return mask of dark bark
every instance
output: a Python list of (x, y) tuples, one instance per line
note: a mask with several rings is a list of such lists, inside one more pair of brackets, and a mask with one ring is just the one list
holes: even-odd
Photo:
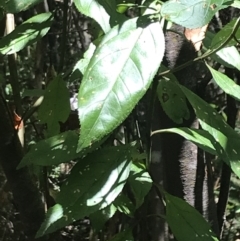
[[(205, 216), (205, 218), (214, 223), (214, 231), (218, 233), (218, 227), (216, 224), (216, 210), (213, 198), (213, 185), (205, 162), (203, 153), (199, 153), (197, 146), (176, 134), (165, 133), (156, 135), (152, 137), (150, 172), (154, 181), (163, 185), (166, 191), (174, 195), (184, 199)], [(171, 69), (196, 57), (196, 53), (192, 45), (184, 39), (183, 34), (184, 28), (176, 25), (172, 29), (176, 32), (167, 32), (166, 37), (166, 51), (164, 64)], [(198, 128), (198, 122), (191, 107), (189, 105), (190, 114), (190, 118), (179, 125), (173, 122), (164, 112), (158, 100), (156, 100), (154, 110), (152, 125), (152, 130), (164, 129), (174, 127), (189, 127)], [(204, 90), (199, 89), (197, 81), (201, 75), (198, 63), (174, 73), (180, 83), (196, 93), (204, 93)], [(150, 232), (152, 235), (151, 240), (158, 241), (165, 241), (170, 238), (166, 234), (166, 225), (163, 220), (153, 217), (150, 221)], [(153, 189), (149, 196), (149, 213), (163, 214), (164, 210), (163, 206)], [(210, 215), (209, 210), (214, 213)], [(180, 34), (174, 33), (179, 32)]]
[(23, 168), (19, 170), (16, 169), (23, 156), (22, 146), (19, 141), (17, 133), (14, 129), (13, 125), (12, 116), (10, 111), (8, 107), (1, 94), (0, 95), (0, 113), (1, 111), (0, 120), (0, 163), (7, 178), (8, 183), (11, 190), (13, 194), (14, 200), (20, 213), (21, 218), (23, 223), (23, 227), (25, 232), (29, 239), (29, 240), (33, 240), (35, 235), (41, 224), (44, 218), (45, 213), (43, 203), (39, 192), (37, 188), (34, 184), (30, 174), (27, 168)]

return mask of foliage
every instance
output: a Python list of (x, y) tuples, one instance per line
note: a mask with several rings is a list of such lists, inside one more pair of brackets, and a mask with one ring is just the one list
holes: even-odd
[(28, 45), (32, 44), (37, 41), (45, 35), (48, 31), (53, 21), (53, 17), (51, 13), (43, 13), (29, 19), (16, 28), (15, 30), (2, 39), (1, 38), (0, 45), (0, 53), (3, 54), (12, 54), (17, 52), (21, 50), (27, 46)]
[[(163, 57), (164, 49), (163, 35), (159, 23), (149, 23), (147, 18), (140, 19), (135, 19), (128, 20), (120, 26), (116, 26), (105, 35), (100, 44), (96, 49), (91, 59), (85, 72), (79, 92), (79, 118), (81, 122), (81, 136), (79, 140), (78, 151), (92, 143), (92, 142), (97, 141), (114, 129), (124, 120), (147, 90), (154, 76)], [(139, 79), (138, 83), (135, 80), (137, 75)], [(105, 68), (108, 64), (111, 68)], [(143, 47), (148, 45), (148, 49)], [(143, 68), (143, 66), (148, 66), (148, 68)], [(97, 85), (95, 82), (97, 79)]]
[[(181, 199), (178, 198), (166, 193), (165, 195), (166, 199), (166, 218), (171, 229), (175, 235), (178, 240), (218, 240), (215, 234), (211, 230), (210, 226), (196, 210)], [(181, 229), (179, 229), (179, 223), (181, 223)], [(184, 231), (187, 230), (187, 232)]]
[[(145, 1), (140, 5), (130, 2), (122, 2), (110, 0), (73, 0), (77, 10), (90, 18), (100, 26), (102, 35), (93, 41), (83, 57), (79, 55), (74, 68), (68, 66), (64, 71), (60, 71), (47, 83), (44, 92), (35, 92), (35, 95), (43, 95), (44, 99), (37, 111), (37, 119), (43, 128), (43, 140), (35, 140), (17, 168), (34, 165), (48, 167), (65, 163), (75, 163), (70, 173), (63, 182), (55, 200), (56, 204), (47, 211), (46, 217), (36, 236), (37, 238), (51, 233), (87, 216), (90, 218), (93, 229), (97, 232), (103, 229), (107, 221), (120, 211), (128, 219), (133, 219), (135, 212), (143, 203), (152, 186), (152, 181), (147, 169), (148, 149), (133, 133), (130, 139), (127, 132), (121, 132), (121, 125), (132, 112), (149, 89), (153, 88), (165, 112), (176, 124), (176, 128), (164, 129), (151, 133), (154, 135), (165, 132), (176, 133), (192, 142), (205, 151), (220, 158), (231, 167), (236, 176), (240, 178), (240, 156), (239, 149), (240, 141), (239, 134), (227, 124), (223, 116), (208, 103), (187, 88), (179, 84), (175, 76), (165, 67), (161, 66), (165, 50), (165, 41), (166, 21), (170, 21), (191, 29), (202, 27), (210, 22), (216, 12), (231, 5), (239, 8), (239, 1), (186, 1)], [(223, 92), (239, 101), (240, 86), (231, 78), (214, 68), (214, 60), (228, 68), (240, 69), (239, 61), (240, 57), (239, 50), (236, 46), (240, 41), (240, 18), (231, 21), (216, 34), (208, 32), (204, 44), (204, 54), (181, 67), (183, 68), (197, 60), (208, 60), (207, 67), (210, 71), (215, 82)], [(166, 204), (166, 219), (173, 233), (179, 241), (192, 240), (218, 240), (203, 217), (190, 205), (184, 201), (165, 192), (162, 187), (158, 187)], [(10, 55), (34, 46), (49, 32), (54, 20), (53, 13), (41, 13), (23, 22), (12, 32), (0, 39), (0, 55)], [(71, 112), (66, 82), (74, 81), (81, 79), (78, 94), (78, 115), (81, 128), (61, 133), (61, 123), (66, 122)], [(20, 12), (30, 8), (41, 1), (32, 0), (22, 1), (20, 5), (15, 0), (10, 0), (0, 4), (0, 8), (5, 12)], [(189, 104), (193, 108), (202, 129), (181, 128), (177, 125), (190, 118)], [(129, 222), (122, 230), (109, 240), (133, 240), (132, 233), (133, 225)], [(143, 14), (130, 19), (125, 13), (133, 8)], [(23, 96), (33, 92), (25, 90)]]

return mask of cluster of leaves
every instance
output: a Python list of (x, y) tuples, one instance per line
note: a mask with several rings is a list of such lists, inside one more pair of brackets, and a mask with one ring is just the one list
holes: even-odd
[[(164, 19), (171, 21), (190, 29), (201, 27), (209, 23), (215, 13), (221, 9), (231, 6), (239, 7), (239, 1), (177, 1), (172, 0), (162, 3), (158, 1), (146, 1), (140, 6), (130, 3), (119, 4), (115, 1), (99, 0), (100, 1), (74, 0), (74, 4), (80, 12), (96, 21), (104, 33), (94, 41), (86, 52), (83, 59), (79, 60), (72, 71), (72, 76), (80, 72), (83, 76), (78, 95), (78, 112), (81, 127), (80, 131), (68, 131), (60, 134), (59, 122), (65, 122), (70, 112), (68, 93), (61, 73), (53, 79), (44, 92), (44, 100), (38, 111), (39, 121), (47, 125), (46, 138), (33, 146), (20, 163), (19, 168), (28, 165), (51, 166), (70, 161), (74, 159), (79, 160), (72, 170), (56, 198), (56, 205), (48, 210), (46, 219), (37, 233), (37, 237), (50, 233), (86, 216), (90, 216), (93, 226), (99, 216), (102, 216), (102, 225), (96, 224), (96, 229), (101, 229), (106, 221), (113, 216), (117, 210), (131, 217), (144, 200), (144, 196), (148, 193), (152, 185), (152, 181), (142, 160), (146, 158), (139, 154), (137, 146), (129, 142), (122, 145), (100, 147), (108, 135), (123, 122), (146, 92), (152, 83), (164, 57), (165, 43), (163, 25)], [(229, 165), (238, 177), (240, 177), (240, 155), (238, 148), (240, 141), (239, 136), (211, 106), (189, 90), (178, 83), (173, 74), (164, 76), (157, 89), (158, 98), (168, 116), (177, 123), (189, 118), (189, 112), (186, 101), (191, 104), (200, 122), (202, 129), (178, 128), (155, 131), (152, 135), (163, 132), (170, 132), (177, 133), (196, 144), (205, 151), (218, 156)], [(178, 241), (192, 239), (217, 240), (209, 225), (196, 210), (185, 202), (168, 194), (159, 187), (166, 201), (166, 219)], [(216, 61), (228, 67), (240, 69), (239, 62), (240, 56), (235, 46), (240, 40), (240, 19), (234, 19), (215, 35), (209, 33), (204, 43), (206, 50), (204, 54), (196, 60), (206, 58), (210, 56)], [(48, 33), (54, 18), (51, 13), (42, 13), (25, 21), (12, 32), (0, 40), (0, 54), (7, 55), (15, 53), (38, 40)], [(223, 91), (238, 100), (240, 87), (227, 76), (207, 65), (215, 81)], [(15, 13), (26, 9), (41, 1), (37, 0), (22, 1), (20, 5), (17, 1), (11, 0), (0, 3), (0, 11)], [(130, 7), (138, 7), (142, 9), (141, 16), (129, 19), (122, 13)], [(112, 239), (133, 240), (130, 227)], [(126, 184), (130, 186), (135, 202), (121, 192)], [(179, 223), (183, 224), (181, 230), (178, 227)]]

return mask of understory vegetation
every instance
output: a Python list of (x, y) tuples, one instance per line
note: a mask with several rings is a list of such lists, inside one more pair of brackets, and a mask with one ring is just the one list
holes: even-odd
[(136, 241), (166, 241), (170, 240), (187, 241), (195, 240), (230, 241), (240, 240), (240, 120), (239, 116), (240, 82), (240, 1), (218, 0), (166, 1), (150, 0), (30, 0), (1, 0), (0, 5), (0, 241), (47, 240)]

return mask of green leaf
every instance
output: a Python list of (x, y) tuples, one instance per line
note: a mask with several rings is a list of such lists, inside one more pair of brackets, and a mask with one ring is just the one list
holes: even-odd
[(216, 53), (224, 62), (226, 62), (233, 67), (238, 68), (236, 69), (240, 70), (240, 54), (235, 46), (230, 46), (232, 47), (226, 47), (220, 50)]
[(212, 142), (218, 154), (226, 163), (230, 165), (232, 169), (239, 178), (240, 176), (240, 154), (239, 150), (240, 142), (240, 138), (238, 134), (227, 124), (222, 116), (217, 113), (215, 109), (214, 109), (207, 103), (199, 97), (185, 87), (181, 86), (182, 89), (191, 105), (192, 105), (201, 125), (202, 128), (207, 131), (212, 135), (216, 142)]
[(145, 165), (141, 162), (138, 161), (138, 162), (135, 161), (132, 163), (131, 170), (128, 181), (130, 187), (132, 191), (133, 195), (135, 199), (136, 204), (136, 208), (140, 207), (141, 206), (143, 202), (145, 197), (150, 190), (152, 186), (152, 180), (149, 174), (146, 169)]
[(0, 40), (0, 54), (12, 54), (17, 52), (21, 50), (27, 46), (36, 42), (44, 36), (48, 32), (53, 21), (53, 15), (50, 13), (43, 13), (35, 16), (22, 23), (21, 25), (17, 26), (15, 30), (1, 39)]
[(212, 75), (215, 81), (222, 90), (229, 95), (230, 95), (237, 100), (240, 101), (240, 86), (235, 83), (234, 81), (224, 74), (217, 71), (212, 68), (207, 64), (206, 64)]
[(240, 10), (240, 1), (238, 0), (234, 0), (232, 4), (231, 5), (232, 7), (239, 8)]
[(178, 241), (216, 241), (218, 240), (215, 234), (211, 230), (210, 225), (202, 216), (199, 212), (186, 202), (179, 198), (173, 196), (165, 192), (166, 204), (166, 219), (174, 235)]
[(157, 0), (146, 0), (143, 2), (143, 6), (141, 6), (141, 13), (142, 15), (153, 14), (159, 14), (161, 9), (161, 3)]
[(67, 119), (71, 111), (70, 106), (69, 92), (61, 76), (57, 76), (49, 83), (47, 87), (45, 92), (44, 99), (39, 109), (38, 114), (39, 119), (41, 124), (47, 123), (48, 129), (48, 135), (50, 136), (55, 135), (59, 133), (60, 129), (59, 121), (64, 123)]
[(18, 169), (23, 167), (27, 165), (35, 165), (44, 166), (59, 165), (57, 164), (68, 162), (77, 158), (81, 158), (87, 154), (98, 148), (103, 142), (97, 142), (78, 153), (76, 151), (79, 134), (77, 131), (67, 131), (44, 140), (38, 142), (30, 148), (29, 152), (25, 155), (18, 166)]
[(109, 21), (110, 21), (110, 17), (105, 8), (96, 0), (90, 0), (92, 1), (86, 0), (74, 0), (74, 2), (78, 10), (83, 14), (94, 19), (101, 27), (106, 34), (110, 29), (111, 29)]
[(171, 133), (175, 133), (180, 135), (186, 139), (192, 142), (205, 151), (206, 151), (214, 155), (217, 155), (217, 153), (213, 144), (211, 143), (215, 143), (216, 146), (216, 142), (212, 136), (207, 131), (199, 129), (192, 129), (183, 127), (181, 128), (173, 128), (158, 130), (153, 132), (152, 135), (166, 132)]
[(106, 207), (112, 203), (122, 190), (127, 180), (130, 171), (131, 159), (131, 146), (121, 146), (119, 147), (114, 147), (102, 149), (88, 155), (74, 166), (68, 178), (62, 186), (61, 190), (56, 199), (56, 202), (62, 206), (63, 211), (62, 215), (58, 220), (51, 223), (45, 221), (42, 225), (41, 232), (38, 232), (37, 238), (45, 234), (50, 233), (71, 223), (74, 221)]
[(77, 79), (81, 78), (84, 74), (90, 61), (90, 60), (92, 57), (96, 48), (96, 47), (92, 42), (89, 46), (88, 50), (85, 52), (83, 58), (78, 61), (74, 67), (72, 73), (71, 72), (70, 82), (72, 82)]
[(107, 221), (116, 213), (117, 209), (113, 204), (110, 204), (110, 205), (103, 209), (97, 211), (89, 215), (89, 220), (90, 218), (91, 225), (93, 228), (95, 232), (99, 232), (104, 226)]
[(174, 84), (174, 81), (170, 79), (161, 79), (160, 83), (158, 84), (157, 91), (158, 98), (161, 104), (163, 109), (168, 116), (175, 122), (179, 124), (183, 123), (183, 119), (189, 119), (190, 115), (187, 104), (185, 95), (183, 93), (181, 89), (178, 85)]
[(117, 25), (122, 23), (128, 19), (125, 15), (121, 14), (120, 13), (116, 11), (117, 7), (116, 1), (110, 0), (98, 0), (98, 1), (105, 9), (108, 14), (109, 14), (110, 18), (110, 26), (113, 27)]
[(117, 234), (112, 238), (108, 241), (134, 241), (134, 239), (132, 233), (132, 229), (128, 229), (124, 231)]
[[(229, 47), (225, 47), (221, 49), (215, 53), (211, 55), (211, 58), (226, 67), (231, 68), (235, 68), (240, 69), (240, 55), (236, 47), (235, 46), (231, 46)], [(210, 49), (212, 41), (215, 35), (216, 34), (210, 33), (212, 32), (207, 31), (204, 39), (203, 42), (205, 48)]]
[(121, 194), (114, 200), (113, 204), (117, 209), (119, 211), (130, 217), (133, 217), (134, 215), (134, 211), (135, 213), (136, 208), (128, 197), (122, 193), (123, 194)]
[(19, 12), (24, 11), (37, 4), (41, 2), (43, 0), (21, 0), (23, 1), (15, 0), (1, 0), (0, 7), (1, 8), (5, 9), (6, 12), (11, 13), (15, 13)]
[(68, 162), (79, 157), (83, 156), (83, 152), (77, 153), (76, 152), (77, 143), (79, 134), (75, 131), (68, 131), (41, 141), (31, 147), (29, 152), (24, 156), (18, 167), (21, 168), (27, 165), (32, 165), (30, 164), (45, 166), (56, 165), (61, 163)]
[[(212, 41), (211, 45), (211, 49), (215, 49), (222, 45), (222, 43), (226, 41), (232, 33), (234, 27), (237, 22), (239, 22), (239, 19), (232, 19), (232, 21), (224, 26), (215, 36)], [(232, 36), (232, 39), (224, 46), (226, 47), (233, 46), (237, 44), (236, 39), (239, 41), (240, 41), (240, 30), (239, 27), (235, 35), (235, 39), (233, 38), (234, 36)]]
[(44, 233), (46, 228), (52, 224), (56, 221), (63, 216), (63, 209), (61, 205), (57, 204), (56, 204), (48, 210), (44, 223), (41, 226), (36, 235), (36, 238), (42, 236)]
[(136, 18), (126, 21), (123, 25), (114, 28), (105, 36), (100, 44), (95, 51), (93, 56), (88, 66), (81, 84), (78, 97), (79, 101), (79, 117), (81, 121), (81, 134), (79, 142), (78, 151), (109, 133), (121, 123), (125, 119), (145, 93), (158, 69), (164, 54), (164, 38), (160, 23), (152, 23), (148, 25), (146, 18), (142, 21)]
[(169, 20), (187, 28), (193, 29), (194, 28), (198, 28), (203, 26), (210, 22), (215, 13), (224, 8), (228, 7), (228, 0), (190, 0), (192, 1), (185, 0), (181, 0), (177, 1), (173, 0), (170, 0), (162, 4), (161, 15), (168, 20)]
[(118, 4), (116, 10), (117, 12), (122, 14), (126, 12), (130, 7), (133, 7), (138, 6), (136, 4), (132, 3), (124, 3), (122, 4)]

